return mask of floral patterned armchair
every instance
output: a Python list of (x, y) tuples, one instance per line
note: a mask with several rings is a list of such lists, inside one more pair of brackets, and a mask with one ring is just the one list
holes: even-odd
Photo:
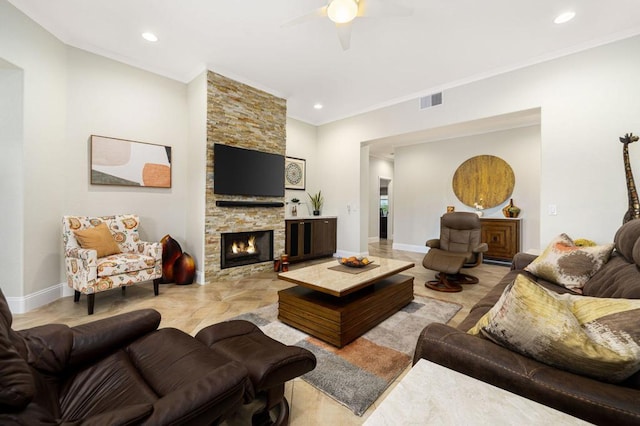
[[(63, 234), (66, 276), (69, 287), (74, 289), (74, 302), (78, 302), (81, 294), (86, 294), (88, 298), (88, 315), (93, 314), (95, 297), (95, 293), (121, 287), (124, 293), (126, 286), (150, 280), (154, 280), (154, 295), (159, 295), (159, 282), (162, 275), (162, 248), (160, 243), (141, 242), (138, 231), (139, 220), (137, 215), (116, 215), (99, 217), (75, 216), (63, 216)], [(74, 231), (88, 230), (101, 224), (105, 224), (116, 243), (120, 253), (112, 254), (99, 258), (96, 249), (82, 248)]]

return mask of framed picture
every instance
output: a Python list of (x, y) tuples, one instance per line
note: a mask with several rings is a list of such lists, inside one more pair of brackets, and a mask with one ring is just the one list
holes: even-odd
[(171, 188), (171, 147), (160, 145), (101, 136), (91, 134), (91, 184), (101, 185), (133, 186), (167, 188)]
[(285, 188), (295, 190), (305, 190), (306, 170), (306, 161), (302, 159), (290, 157), (285, 157)]

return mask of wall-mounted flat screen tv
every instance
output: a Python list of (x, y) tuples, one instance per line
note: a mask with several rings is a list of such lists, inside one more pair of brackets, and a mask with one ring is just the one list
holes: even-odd
[(263, 196), (283, 197), (285, 192), (284, 185), (284, 173), (285, 157), (281, 155), (234, 147), (221, 144), (214, 144), (214, 194), (226, 195)]

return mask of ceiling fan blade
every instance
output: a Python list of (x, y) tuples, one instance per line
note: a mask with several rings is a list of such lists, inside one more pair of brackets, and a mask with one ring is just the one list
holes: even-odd
[(367, 9), (368, 3), (367, 5), (367, 0), (358, 0), (358, 11), (357, 15), (358, 17), (365, 16), (365, 12)]
[(287, 28), (292, 27), (313, 19), (321, 17), (327, 17), (327, 6), (323, 6), (309, 13), (289, 21), (281, 25), (282, 28)]
[(407, 7), (392, 1), (374, 0), (360, 0), (359, 3), (358, 16), (379, 18), (380, 17), (407, 17), (413, 15), (414, 11), (413, 8)]
[(344, 51), (349, 50), (350, 46), (352, 23), (350, 22), (343, 24), (336, 24), (336, 27), (341, 45)]

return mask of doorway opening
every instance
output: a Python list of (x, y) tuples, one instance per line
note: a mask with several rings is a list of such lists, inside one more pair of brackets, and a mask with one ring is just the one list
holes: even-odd
[(379, 182), (379, 239), (387, 239), (390, 235), (390, 216), (389, 190), (392, 179), (379, 177)]

